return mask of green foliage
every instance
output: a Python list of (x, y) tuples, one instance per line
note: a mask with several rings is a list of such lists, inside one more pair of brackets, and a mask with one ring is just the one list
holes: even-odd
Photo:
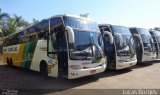
[(4, 23), (5, 22), (8, 17), (9, 19), (9, 15), (7, 13), (3, 13), (0, 8), (0, 29), (3, 27)]
[(33, 24), (39, 23), (39, 20), (38, 20), (34, 18), (33, 19)]
[(18, 32), (17, 26), (18, 27), (16, 22), (14, 18), (9, 18), (7, 22), (7, 26), (3, 27), (2, 29), (4, 36), (7, 36), (13, 33)]
[(0, 8), (0, 29), (2, 32), (0, 34), (1, 38), (3, 36), (7, 36), (11, 35), (11, 34), (19, 31), (20, 30), (25, 28), (30, 25), (27, 21), (25, 21), (22, 17), (15, 14), (14, 13), (12, 17), (7, 13), (2, 12)]

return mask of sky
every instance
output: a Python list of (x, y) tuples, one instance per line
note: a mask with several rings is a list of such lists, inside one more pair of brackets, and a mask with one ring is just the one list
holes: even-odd
[(120, 25), (130, 27), (140, 27), (147, 28), (160, 27), (160, 0), (67, 0), (18, 0), (0, 0), (0, 7), (2, 10), (2, 12), (6, 12), (10, 14), (16, 14), (23, 17), (26, 21), (32, 22), (33, 17), (34, 18), (38, 20), (40, 20), (45, 19), (58, 14), (69, 14), (78, 15), (88, 13), (90, 18), (99, 23), (106, 23), (116, 25)]

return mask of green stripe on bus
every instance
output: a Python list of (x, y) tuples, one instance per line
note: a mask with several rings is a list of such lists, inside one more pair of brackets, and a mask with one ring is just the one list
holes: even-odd
[(37, 43), (37, 41), (33, 41), (35, 42), (30, 42), (25, 44), (23, 54), (22, 58), (23, 56), (22, 60), (23, 60), (21, 65), (22, 66), (20, 67), (27, 68), (29, 69), (31, 65), (33, 56), (34, 54)]

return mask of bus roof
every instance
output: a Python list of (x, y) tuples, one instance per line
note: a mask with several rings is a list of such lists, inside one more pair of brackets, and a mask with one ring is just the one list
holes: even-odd
[(149, 29), (137, 27), (128, 27), (131, 29), (144, 29), (149, 30)]
[(34, 24), (32, 24), (25, 28), (17, 32), (5, 37), (4, 39), (5, 39), (13, 35), (21, 32), (27, 29), (32, 27), (33, 26), (38, 24), (46, 20), (49, 20), (56, 17), (60, 17), (63, 18), (64, 16), (76, 18), (81, 19), (92, 21), (94, 21), (89, 18), (87, 18), (79, 16), (68, 14), (60, 14), (58, 15), (57, 15), (50, 17), (47, 19), (43, 19), (39, 22)]
[(94, 21), (92, 19), (80, 16), (68, 14), (59, 14), (61, 15), (56, 15), (49, 18), (47, 20), (51, 19), (55, 17), (64, 17), (64, 16), (76, 18), (81, 19), (92, 21)]
[(149, 31), (154, 32), (160, 32), (160, 31), (154, 29), (150, 29)]
[(124, 27), (129, 28), (125, 26), (118, 25), (106, 24), (99, 24), (99, 26), (109, 26), (107, 27), (113, 26)]

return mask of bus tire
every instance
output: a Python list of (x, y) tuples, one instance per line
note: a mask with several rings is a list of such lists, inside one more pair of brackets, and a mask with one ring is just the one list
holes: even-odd
[(48, 77), (48, 67), (46, 62), (44, 61), (43, 60), (40, 64), (40, 72), (42, 76), (42, 77), (47, 79)]
[(11, 67), (13, 65), (13, 61), (11, 57), (9, 62), (10, 64)]
[(6, 61), (8, 66), (10, 66), (10, 64), (11, 66), (10, 61), (8, 57)]
[(8, 66), (12, 66), (13, 63), (12, 58), (7, 58), (7, 64)]

